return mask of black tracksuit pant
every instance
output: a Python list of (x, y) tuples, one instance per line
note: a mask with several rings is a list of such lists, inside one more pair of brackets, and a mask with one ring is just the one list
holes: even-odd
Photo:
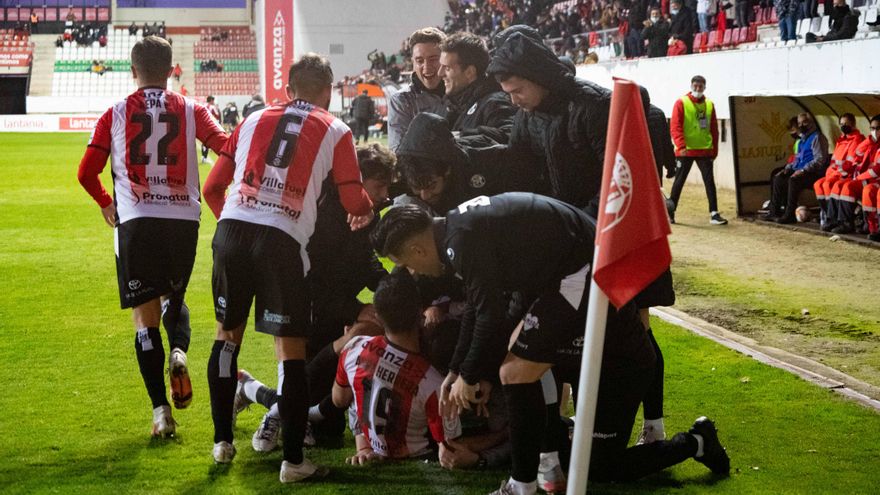
[(670, 198), (677, 206), (685, 183), (692, 166), (695, 161), (701, 173), (708, 201), (709, 212), (714, 212), (718, 211), (716, 186), (714, 180), (713, 159), (708, 157), (678, 157), (677, 160), (679, 165), (677, 169), (671, 192)]
[(786, 216), (793, 216), (797, 206), (799, 195), (804, 188), (811, 188), (815, 181), (821, 177), (821, 173), (812, 172), (808, 172), (796, 177), (792, 177), (794, 172), (790, 170), (785, 170), (772, 177), (770, 214), (777, 216), (781, 214), (784, 206)]

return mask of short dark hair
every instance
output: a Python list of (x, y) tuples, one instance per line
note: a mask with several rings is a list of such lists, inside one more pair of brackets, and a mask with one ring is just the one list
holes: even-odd
[(459, 64), (464, 68), (471, 66), (475, 68), (478, 76), (482, 77), (485, 73), (490, 61), (488, 50), (483, 40), (479, 37), (470, 33), (464, 32), (460, 32), (447, 37), (440, 45), (441, 51), (449, 53), (454, 53), (457, 55)]
[(450, 163), (439, 159), (435, 159), (420, 157), (409, 155), (403, 155), (398, 158), (397, 170), (399, 171), (401, 178), (410, 188), (417, 189), (421, 189), (427, 186), (431, 180), (432, 176), (445, 176), (451, 167)]
[(386, 333), (392, 334), (407, 333), (418, 329), (422, 315), (422, 305), (417, 285), (411, 274), (406, 269), (399, 269), (392, 272), (381, 280), (374, 295), (373, 302), (376, 312), (384, 324)]
[(215, 98), (213, 98), (215, 97), (210, 95), (206, 97), (206, 101), (210, 103), (211, 102), (213, 102)]
[(446, 36), (443, 32), (435, 27), (427, 27), (418, 30), (411, 34), (408, 40), (408, 46), (411, 50), (416, 44), (425, 43), (433, 43), (438, 44), (442, 43)]
[(794, 116), (789, 119), (789, 123), (788, 128), (790, 129), (797, 128), (798, 126), (798, 116)]
[(328, 59), (318, 54), (309, 52), (305, 54), (290, 67), (289, 72), (289, 84), (294, 94), (306, 96), (310, 97), (319, 95), (326, 87), (332, 85), (333, 79), (333, 73)]
[(382, 180), (390, 182), (393, 177), (393, 173), (396, 161), (394, 153), (387, 147), (378, 143), (370, 143), (372, 144), (362, 145), (357, 148), (357, 156), (361, 173), (363, 179), (371, 179)]
[(165, 39), (155, 36), (148, 36), (137, 42), (132, 48), (131, 53), (131, 63), (135, 68), (141, 78), (145, 80), (154, 80), (164, 79), (172, 68), (172, 47)]
[(856, 120), (854, 114), (848, 112), (841, 115), (840, 118), (846, 119), (855, 124)]
[(374, 229), (370, 236), (373, 247), (381, 256), (398, 254), (404, 243), (415, 235), (424, 231), (432, 226), (433, 218), (427, 210), (415, 204), (409, 204), (391, 207), (381, 219)]
[(878, 114), (871, 117), (870, 122), (876, 121), (880, 122), (880, 114)]
[(696, 83), (694, 82), (700, 83), (705, 85), (706, 84), (706, 80), (703, 76), (699, 75), (692, 76), (691, 83)]
[(497, 72), (493, 74), (495, 79), (499, 84), (508, 80), (512, 77), (516, 75), (511, 73), (505, 72)]

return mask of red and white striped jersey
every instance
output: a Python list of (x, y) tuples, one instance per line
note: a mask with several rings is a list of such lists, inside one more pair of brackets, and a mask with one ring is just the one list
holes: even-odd
[[(231, 219), (275, 227), (290, 235), (305, 249), (313, 232), (317, 214), (317, 203), (324, 181), (332, 174), (343, 204), (350, 213), (360, 215), (368, 214), (372, 206), (363, 188), (351, 130), (341, 121), (322, 108), (300, 100), (285, 105), (270, 107), (255, 113), (236, 128), (221, 154), (234, 163), (234, 174), (219, 219)], [(216, 167), (219, 173), (226, 164), (219, 161)], [(307, 271), (308, 259), (304, 256)]]
[[(145, 217), (191, 220), (199, 221), (200, 212), (200, 188), (195, 139), (217, 146), (225, 143), (225, 133), (204, 107), (181, 95), (161, 88), (141, 88), (107, 110), (98, 121), (88, 145), (110, 154), (114, 186), (114, 195), (119, 224), (134, 218)], [(98, 164), (84, 163), (96, 177), (106, 162)]]
[(409, 353), (388, 342), (384, 336), (359, 336), (351, 340), (341, 352), (337, 371), (336, 382), (339, 386), (352, 388), (354, 399), (353, 407), (357, 420), (356, 428), (366, 437), (374, 452), (385, 457), (398, 459), (422, 455), (429, 450), (428, 433), (438, 444), (461, 435), (461, 426), (457, 417), (452, 420), (442, 418), (439, 411), (438, 394), (444, 378), (431, 366), (424, 356)]

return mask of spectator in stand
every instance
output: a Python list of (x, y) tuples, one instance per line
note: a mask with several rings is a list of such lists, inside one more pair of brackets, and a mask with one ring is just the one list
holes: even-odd
[(650, 15), (650, 19), (644, 21), (644, 28), (641, 36), (647, 46), (647, 54), (649, 58), (664, 57), (667, 53), (670, 30), (670, 24), (662, 17), (660, 9), (656, 7), (651, 9)]
[(735, 0), (735, 11), (736, 25), (739, 27), (745, 27), (750, 25), (753, 14), (754, 13), (752, 0)]
[(823, 175), (828, 163), (828, 141), (818, 128), (812, 116), (808, 113), (800, 113), (798, 117), (798, 130), (801, 136), (795, 161), (788, 164), (772, 178), (770, 209), (767, 219), (782, 224), (788, 224), (796, 222), (795, 212), (801, 190), (811, 185)]
[(98, 41), (100, 47), (106, 47), (108, 41), (106, 36), (102, 34), (102, 35), (99, 36)]
[(444, 33), (437, 28), (429, 27), (418, 30), (410, 36), (408, 45), (411, 49), (414, 72), (410, 88), (392, 95), (388, 100), (388, 142), (391, 149), (395, 151), (413, 118), (419, 113), (424, 112), (441, 113), (445, 110), (442, 99), (445, 94), (445, 87), (439, 73), (441, 52), (440, 45), (445, 38)]
[(183, 85), (180, 86), (180, 91), (179, 91), (181, 95), (186, 96), (188, 95), (188, 91), (186, 87)]
[(820, 225), (823, 231), (833, 231), (837, 233), (849, 233), (837, 231), (835, 203), (830, 200), (838, 195), (831, 193), (837, 184), (851, 177), (856, 148), (866, 139), (856, 127), (855, 116), (851, 113), (844, 113), (839, 117), (840, 134), (837, 139), (831, 157), (830, 163), (823, 177), (814, 182), (813, 187), (821, 207)]
[(132, 22), (128, 27), (128, 31), (131, 37), (137, 35), (138, 29), (137, 25), (133, 20)]
[(624, 50), (626, 58), (635, 58), (640, 57), (644, 54), (643, 50), (642, 33), (648, 12), (648, 0), (632, 0), (629, 10), (627, 20), (627, 32), (625, 40)]
[(858, 30), (860, 12), (853, 10), (847, 5), (845, 0), (834, 0), (834, 6), (831, 13), (831, 30), (824, 36), (817, 36), (813, 33), (807, 33), (806, 38), (807, 43), (826, 41), (831, 41), (852, 39)]
[(62, 48), (64, 45), (64, 40), (62, 36), (58, 36), (56, 39), (55, 44), (56, 48)]
[[(673, 108), (670, 129), (677, 159), (677, 170), (669, 199), (677, 206), (684, 184), (695, 160), (701, 173), (707, 197), (711, 225), (725, 225), (729, 222), (718, 213), (717, 194), (714, 178), (714, 160), (718, 152), (718, 126), (713, 102), (704, 96), (706, 81), (704, 77), (697, 75), (691, 79), (691, 91), (676, 102)], [(675, 216), (671, 216), (672, 224)]]
[(368, 143), (369, 133), (369, 127), (375, 113), (375, 104), (371, 97), (368, 96), (368, 90), (364, 89), (361, 95), (357, 96), (352, 102), (350, 110), (352, 116), (354, 120), (354, 135), (356, 145), (360, 143), (361, 135), (364, 139), (364, 143)]
[(682, 4), (682, 0), (672, 0), (670, 6), (671, 21), (670, 26), (670, 35), (672, 39), (682, 41), (685, 45), (687, 49), (687, 53), (692, 53), (694, 34), (695, 29), (694, 20), (694, 12)]
[(77, 20), (74, 11), (70, 9), (65, 19), (65, 27), (68, 28), (72, 28), (75, 24)]
[(796, 30), (797, 18), (797, 13), (799, 4), (799, 0), (774, 0), (774, 8), (778, 18), (781, 40), (785, 41), (797, 39)]
[(32, 34), (36, 34), (38, 33), (38, 29), (39, 19), (37, 14), (35, 11), (31, 11), (30, 16), (30, 33)]
[(143, 37), (146, 37), (152, 34), (153, 34), (149, 25), (145, 22), (142, 27), (142, 33)]
[(179, 82), (182, 75), (182, 69), (179, 63), (176, 63), (174, 68), (172, 72), (172, 75), (175, 80)]
[(265, 101), (262, 96), (258, 94), (253, 94), (251, 101), (248, 102), (243, 109), (242, 114), (243, 119), (246, 120), (249, 115), (266, 107)]
[(711, 25), (710, 19), (712, 14), (712, 0), (697, 0), (696, 9), (697, 17), (699, 25), (699, 32), (709, 32)]

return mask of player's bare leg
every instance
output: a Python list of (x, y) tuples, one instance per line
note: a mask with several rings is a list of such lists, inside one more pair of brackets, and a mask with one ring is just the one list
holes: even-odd
[(297, 482), (309, 478), (321, 478), (329, 472), (326, 468), (317, 466), (303, 456), (303, 444), (308, 416), (308, 387), (305, 373), (306, 339), (297, 337), (275, 337), (275, 350), (284, 378), (281, 384), (278, 402), (282, 420), (283, 460), (280, 473), (280, 482), (285, 483)]
[(214, 444), (213, 455), (216, 463), (225, 464), (232, 462), (236, 452), (233, 442), (232, 422), (233, 418), (233, 406), (237, 383), (237, 360), (246, 324), (246, 322), (231, 330), (224, 330), (222, 323), (218, 322), (215, 340), (208, 363), (208, 379), (211, 404), (212, 417), (214, 425)]
[(176, 424), (171, 415), (171, 409), (167, 400), (164, 376), (164, 365), (165, 357), (162, 339), (159, 329), (161, 314), (160, 300), (156, 298), (133, 308), (132, 314), (134, 326), (136, 331), (135, 348), (140, 371), (152, 403), (153, 411), (152, 436), (172, 436), (176, 430)]

